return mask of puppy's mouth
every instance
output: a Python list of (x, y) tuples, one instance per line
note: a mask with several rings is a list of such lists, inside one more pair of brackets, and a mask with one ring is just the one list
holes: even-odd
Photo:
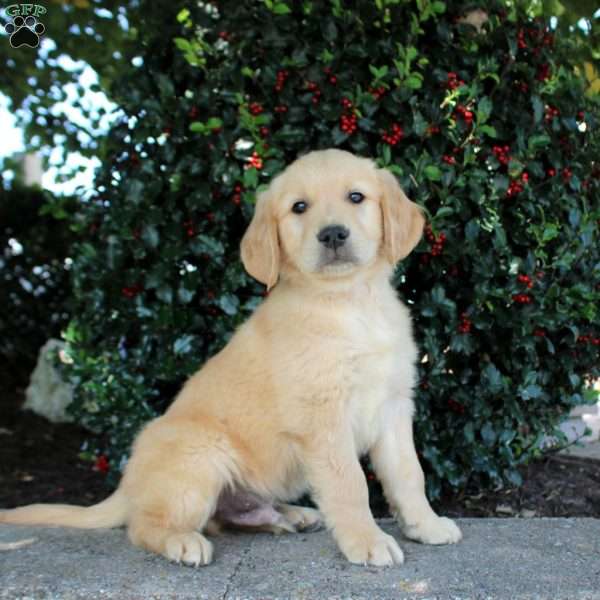
[(322, 252), (320, 258), (318, 268), (319, 271), (332, 272), (346, 271), (356, 265), (357, 263), (356, 257), (349, 251), (343, 247), (334, 250), (332, 249), (327, 249)]

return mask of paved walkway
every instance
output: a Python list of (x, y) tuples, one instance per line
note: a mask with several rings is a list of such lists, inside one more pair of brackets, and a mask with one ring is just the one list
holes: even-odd
[[(327, 532), (276, 536), (268, 534), (227, 534), (217, 539), (214, 564), (196, 569), (176, 565), (128, 545), (124, 530), (90, 531), (0, 526), (0, 544), (32, 537), (37, 541), (18, 549), (0, 552), (0, 598), (105, 599), (200, 599), (240, 600), (397, 599), (600, 600), (600, 519), (464, 519), (460, 521), (465, 539), (457, 545), (436, 547), (402, 541), (406, 561), (405, 565), (383, 568), (354, 566), (344, 561)], [(385, 530), (399, 537), (398, 529), (389, 519), (380, 522)]]

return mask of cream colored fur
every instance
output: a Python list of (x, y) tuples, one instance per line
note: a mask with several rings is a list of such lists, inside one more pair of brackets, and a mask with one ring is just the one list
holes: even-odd
[[(424, 221), (420, 209), (406, 198), (394, 177), (369, 161), (338, 150), (309, 153), (292, 164), (258, 198), (255, 216), (242, 242), (242, 259), (249, 273), (272, 288), (268, 297), (223, 349), (191, 377), (165, 415), (147, 425), (136, 440), (118, 491), (103, 503), (91, 508), (37, 505), (0, 513), (0, 522), (101, 527), (127, 525), (131, 542), (175, 560), (197, 565), (212, 561), (213, 545), (201, 532), (209, 530), (219, 495), (226, 486), (251, 491), (273, 501), (296, 520), (321, 518), (318, 513), (285, 504), (310, 491), (343, 554), (352, 562), (385, 565), (402, 562), (403, 554), (394, 538), (380, 530), (369, 509), (367, 485), (358, 458), (368, 452), (392, 509), (407, 537), (431, 544), (458, 542), (462, 534), (452, 521), (435, 515), (426, 498), (423, 474), (413, 445), (412, 422), (416, 351), (408, 312), (389, 282), (395, 263), (409, 253), (421, 237)], [(348, 261), (326, 263), (322, 244), (315, 238), (323, 226), (342, 223), (351, 232), (347, 241)], [(364, 193), (365, 201), (354, 205), (347, 196), (352, 190)], [(309, 205), (304, 214), (295, 214), (291, 207), (300, 199)]]

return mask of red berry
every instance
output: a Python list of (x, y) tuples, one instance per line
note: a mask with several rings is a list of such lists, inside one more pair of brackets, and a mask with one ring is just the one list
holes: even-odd
[(96, 460), (94, 464), (93, 470), (95, 470), (105, 474), (110, 470), (110, 465), (105, 455), (99, 455)]
[(250, 113), (255, 116), (260, 114), (263, 112), (263, 108), (261, 104), (260, 104), (256, 102), (250, 104), (249, 109)]

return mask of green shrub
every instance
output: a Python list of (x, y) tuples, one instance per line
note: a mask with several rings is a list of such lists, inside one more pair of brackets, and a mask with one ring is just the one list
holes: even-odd
[(143, 3), (137, 30), (143, 59), (111, 91), (127, 116), (113, 127), (106, 143), (109, 158), (97, 177), (97, 194), (86, 210), (87, 240), (79, 245), (73, 280), (77, 309), (67, 334), (74, 362), (70, 370), (76, 384), (75, 416), (87, 425), (109, 434), (110, 446), (102, 449), (115, 472), (124, 463), (131, 438), (143, 423), (166, 408), (184, 379), (226, 342), (233, 329), (253, 312), (264, 291), (242, 271), (237, 244), (252, 213), (256, 190), (303, 151), (335, 146), (375, 158), (399, 177), (408, 195), (427, 210), (430, 225), (420, 246), (398, 269), (394, 283), (412, 311), (422, 356), (416, 427), (430, 493), (437, 496), (443, 481), (457, 488), (469, 482), (519, 482), (517, 467), (534, 455), (540, 441), (572, 406), (584, 402), (584, 387), (598, 374), (599, 220), (598, 112), (569, 61), (572, 39), (555, 37), (545, 21), (531, 19), (515, 9), (486, 8), (482, 30), (461, 22), (443, 2), (286, 2), (275, 0), (243, 2), (224, 0), (215, 4)]

